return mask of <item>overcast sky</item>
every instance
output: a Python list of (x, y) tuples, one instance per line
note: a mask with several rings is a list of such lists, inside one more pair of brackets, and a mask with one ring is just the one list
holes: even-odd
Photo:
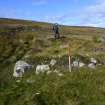
[(71, 25), (89, 26), (104, 27), (105, 27), (105, 0), (1, 0), (0, 3), (0, 17), (12, 18), (25, 19), (39, 21), (51, 22), (56, 23), (56, 22), (60, 24)]

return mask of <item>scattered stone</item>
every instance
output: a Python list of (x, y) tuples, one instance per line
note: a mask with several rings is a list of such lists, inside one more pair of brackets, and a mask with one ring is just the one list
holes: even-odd
[(79, 62), (79, 67), (84, 67), (86, 65), (82, 62)]
[(35, 80), (31, 80), (29, 79), (25, 81), (30, 84), (31, 84), (35, 83)]
[(79, 62), (80, 61), (76, 60), (74, 62), (73, 60), (72, 66), (75, 67), (79, 67)]
[(92, 63), (96, 65), (97, 64), (97, 60), (95, 58), (91, 58), (90, 61)]
[(47, 75), (51, 74), (53, 72), (51, 71), (47, 71)]
[(94, 69), (96, 68), (96, 65), (92, 63), (91, 62), (88, 66), (89, 68)]
[(88, 66), (89, 68), (94, 69), (95, 69), (97, 64), (97, 60), (95, 58), (91, 58), (90, 61), (90, 62)]
[(40, 93), (41, 92), (37, 92), (36, 95), (39, 95)]
[(59, 58), (60, 58), (63, 56), (61, 55), (56, 56)]
[(64, 75), (62, 73), (58, 73), (58, 76), (62, 77)]
[(32, 65), (29, 65), (27, 62), (23, 61), (19, 60), (21, 61), (17, 61), (15, 65), (14, 70), (13, 76), (16, 77), (22, 77), (25, 71), (25, 70), (29, 69)]
[(20, 83), (22, 81), (20, 80), (16, 80), (17, 83)]
[(52, 71), (55, 73), (59, 73), (59, 71), (57, 70)]
[(79, 67), (80, 68), (85, 66), (85, 64), (84, 63), (79, 61), (80, 60), (75, 60), (74, 62), (73, 60), (72, 66), (75, 67)]
[(45, 72), (49, 71), (50, 69), (49, 65), (37, 65), (36, 70), (36, 74), (44, 73)]
[(60, 77), (64, 75), (64, 74), (59, 72), (58, 70), (54, 70), (53, 73), (56, 73), (59, 77), (60, 75)]
[(50, 62), (50, 65), (53, 66), (58, 62), (54, 59), (53, 58)]

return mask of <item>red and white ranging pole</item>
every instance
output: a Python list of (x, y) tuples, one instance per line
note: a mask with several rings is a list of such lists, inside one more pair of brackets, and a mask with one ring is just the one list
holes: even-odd
[(69, 60), (69, 70), (71, 73), (71, 51), (69, 46), (68, 50)]

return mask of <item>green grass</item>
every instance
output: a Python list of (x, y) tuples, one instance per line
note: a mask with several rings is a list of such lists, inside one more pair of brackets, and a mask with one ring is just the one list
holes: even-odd
[[(43, 74), (36, 76), (38, 75), (33, 74), (34, 71), (32, 71), (24, 76), (20, 83), (18, 83), (12, 82), (11, 85), (4, 86), (3, 88), (0, 88), (0, 101), (1, 105), (103, 105), (105, 102), (105, 73), (104, 68), (100, 67), (96, 69), (98, 70), (92, 70), (94, 71), (85, 68), (78, 71), (72, 71), (71, 73), (66, 71), (66, 72), (63, 71), (64, 76), (60, 77), (55, 73), (49, 74), (50, 75)], [(27, 79), (32, 79), (36, 81), (32, 84), (25, 83)], [(39, 93), (41, 94), (36, 94)]]
[[(86, 27), (68, 26), (60, 26), (60, 35), (66, 37), (59, 40), (55, 40), (49, 37), (53, 37), (52, 28), (52, 24), (48, 23), (23, 20), (11, 19), (6, 19), (2, 18), (1, 20), (0, 18), (0, 24), (3, 25), (16, 25), (16, 26), (21, 25), (27, 25), (32, 26), (36, 29), (35, 31), (29, 30), (22, 30), (21, 32), (17, 32), (16, 35), (11, 36), (7, 34), (5, 35), (0, 35), (0, 105), (104, 105), (105, 103), (105, 67), (99, 67), (98, 66), (96, 70), (90, 70), (90, 69), (86, 67), (82, 69), (78, 70), (74, 70), (70, 73), (66, 70), (67, 68), (67, 60), (68, 48), (60, 48), (60, 46), (70, 44), (71, 52), (72, 57), (77, 57), (84, 61), (84, 62), (88, 62), (91, 56), (92, 57), (98, 58), (96, 59), (103, 64), (105, 64), (105, 55), (104, 51), (105, 49), (104, 42), (101, 42), (97, 40), (105, 33), (105, 29), (101, 28)], [(62, 72), (63, 72), (64, 76), (60, 77), (56, 75), (58, 74), (53, 73), (50, 75), (42, 74), (39, 76), (35, 75), (35, 70), (31, 70), (30, 72), (27, 72), (21, 80), (21, 83), (16, 83), (16, 79), (11, 75), (13, 75), (13, 71), (14, 65), (17, 60), (23, 59), (29, 62), (30, 63), (37, 65), (37, 64), (44, 63), (46, 59), (49, 61), (55, 56), (58, 61), (58, 66), (56, 66), (56, 69)], [(27, 78), (28, 79), (32, 79), (36, 82), (32, 84), (30, 84), (26, 83)], [(12, 30), (6, 29), (2, 29), (1, 27), (0, 32), (4, 32), (8, 33)], [(94, 48), (99, 50), (94, 52)], [(35, 93), (40, 92), (39, 96)], [(58, 57), (61, 56), (61, 58)]]

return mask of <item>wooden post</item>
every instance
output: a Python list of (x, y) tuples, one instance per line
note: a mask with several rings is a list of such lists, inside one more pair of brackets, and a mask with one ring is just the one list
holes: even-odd
[(69, 54), (69, 70), (71, 73), (71, 51), (69, 46), (68, 50), (69, 50), (68, 54), (69, 52), (68, 56)]

